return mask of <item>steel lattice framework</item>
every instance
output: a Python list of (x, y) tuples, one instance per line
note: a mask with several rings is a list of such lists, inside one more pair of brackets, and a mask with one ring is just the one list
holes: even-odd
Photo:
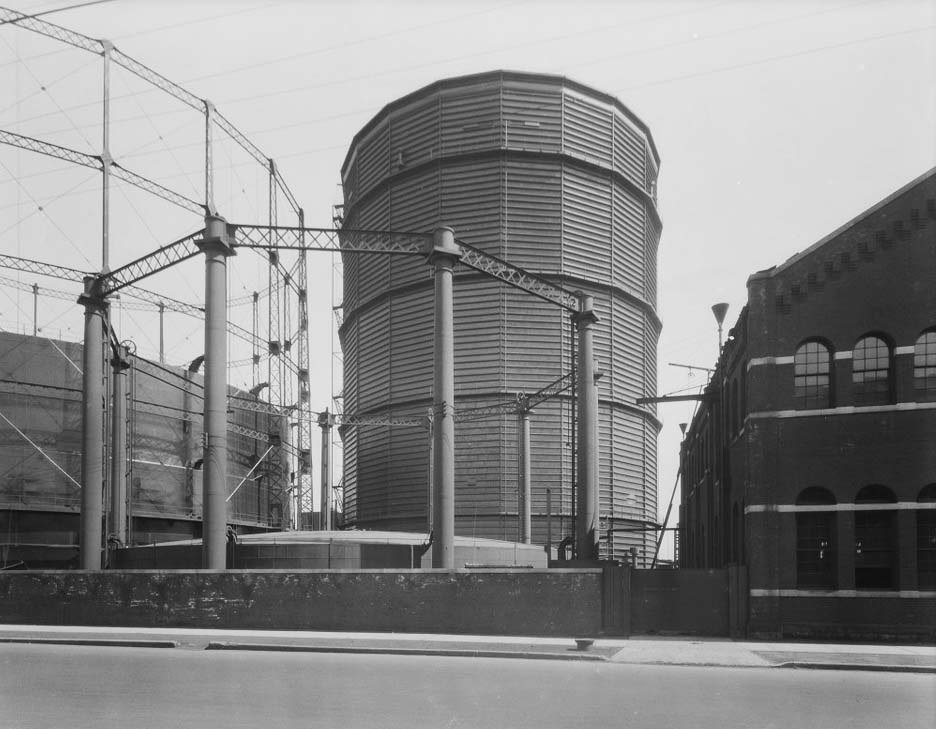
[[(106, 299), (123, 290), (157, 306), (195, 315), (206, 310), (135, 287), (138, 282), (205, 252), (223, 247), (230, 253), (239, 248), (259, 251), (268, 261), (268, 298), (266, 338), (257, 331), (257, 294), (253, 295), (255, 327), (252, 333), (226, 321), (227, 328), (250, 342), (255, 353), (266, 349), (270, 412), (297, 420), (298, 432), (294, 450), (299, 461), (299, 510), (312, 510), (310, 463), (312, 415), (309, 399), (309, 365), (306, 251), (395, 254), (433, 258), (434, 253), (432, 233), (306, 228), (302, 209), (283, 180), (274, 161), (265, 155), (207, 100), (198, 97), (115, 48), (110, 42), (91, 38), (7, 8), (0, 8), (0, 24), (12, 24), (103, 57), (104, 75), (104, 141), (99, 156), (1, 129), (0, 143), (102, 172), (104, 260), (101, 273), (90, 273), (8, 256), (0, 256), (0, 265), (73, 281), (84, 280), (85, 289), (81, 301), (89, 311), (107, 312)], [(204, 116), (204, 201), (198, 202), (124, 167), (112, 158), (109, 149), (109, 69), (112, 64), (124, 69)], [(108, 201), (111, 176), (190, 212), (204, 215), (206, 226), (135, 260), (111, 270), (108, 261)], [(214, 194), (214, 134), (219, 131), (246, 152), (268, 175), (268, 225), (229, 224), (219, 217)], [(576, 315), (584, 304), (580, 295), (454, 238), (453, 245), (441, 252), (484, 275), (531, 294)], [(286, 447), (278, 438), (227, 422), (228, 430), (270, 445), (265, 454), (275, 451), (269, 462), (276, 462), (279, 449)], [(524, 401), (526, 409), (572, 386), (562, 377)], [(299, 221), (297, 226), (278, 226), (278, 202), (281, 195)], [(366, 415), (342, 415), (342, 425), (371, 425)], [(295, 266), (284, 265), (281, 251), (297, 251)], [(418, 425), (427, 420), (404, 421), (391, 424)], [(208, 420), (208, 379), (206, 373), (206, 416)], [(287, 491), (284, 483), (278, 495), (283, 498)]]
[[(14, 26), (101, 57), (104, 83), (103, 108), (104, 135), (100, 154), (91, 154), (8, 130), (0, 130), (0, 143), (57, 159), (102, 173), (104, 269), (108, 270), (108, 220), (110, 179), (120, 180), (200, 217), (218, 212), (215, 200), (215, 137), (228, 138), (268, 174), (268, 225), (275, 226), (278, 220), (278, 201), (281, 197), (301, 225), (304, 213), (273, 161), (208, 100), (203, 99), (121, 51), (108, 41), (96, 39), (10, 8), (0, 7), (0, 25)], [(197, 201), (127, 168), (112, 158), (109, 146), (110, 73), (112, 65), (125, 70), (204, 117), (204, 200)], [(292, 445), (298, 453), (310, 453), (311, 437), (308, 372), (309, 364), (307, 292), (307, 269), (302, 254), (292, 270), (283, 265), (274, 249), (268, 247), (268, 279), (264, 295), (268, 300), (266, 322), (254, 315), (253, 332), (228, 321), (229, 333), (252, 344), (255, 364), (261, 352), (267, 352), (269, 401), (280, 412), (293, 412), (299, 423), (298, 442)], [(196, 316), (204, 315), (204, 308), (136, 288), (130, 284), (198, 254), (198, 232), (163, 247), (151, 255), (114, 269), (112, 277), (97, 280), (94, 294), (106, 297), (121, 291), (156, 305), (160, 309)], [(87, 273), (35, 262), (0, 260), (0, 266), (79, 282)], [(311, 510), (311, 483), (300, 491), (305, 499), (304, 508)], [(254, 366), (255, 387), (261, 371)], [(261, 321), (267, 331), (260, 332)]]

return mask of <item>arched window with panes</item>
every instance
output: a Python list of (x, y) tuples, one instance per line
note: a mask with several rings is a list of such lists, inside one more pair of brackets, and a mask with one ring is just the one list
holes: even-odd
[(852, 365), (852, 389), (854, 405), (864, 405), (886, 404), (893, 401), (892, 354), (892, 348), (882, 335), (872, 334), (860, 339), (853, 348)]
[(892, 589), (896, 587), (897, 536), (896, 523), (896, 498), (892, 490), (882, 485), (869, 485), (861, 489), (855, 497), (855, 585), (857, 589)]
[(916, 341), (914, 347), (914, 363), (913, 367), (914, 389), (917, 400), (928, 401), (936, 401), (936, 328), (924, 331)]
[(836, 567), (834, 544), (835, 512), (833, 508), (836, 503), (835, 497), (829, 490), (819, 487), (809, 487), (800, 492), (796, 500), (796, 545), (797, 587), (801, 589), (816, 589), (831, 590), (835, 587)]
[(797, 348), (794, 358), (794, 396), (797, 407), (804, 409), (824, 408), (832, 406), (832, 352), (830, 347), (820, 340), (807, 340)]
[(931, 590), (936, 589), (936, 483), (925, 486), (918, 495), (917, 526), (917, 549), (918, 583), (919, 589)]

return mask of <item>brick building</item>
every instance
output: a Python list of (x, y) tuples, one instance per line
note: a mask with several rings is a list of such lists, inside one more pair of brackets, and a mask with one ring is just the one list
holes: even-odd
[(681, 447), (680, 567), (744, 566), (747, 579), (747, 631), (750, 636), (905, 637), (936, 636), (936, 172), (934, 168), (785, 263), (754, 274), (748, 280), (748, 301), (727, 338), (710, 382)]

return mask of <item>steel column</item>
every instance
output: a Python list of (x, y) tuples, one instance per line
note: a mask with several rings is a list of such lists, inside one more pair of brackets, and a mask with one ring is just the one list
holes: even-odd
[(520, 541), (525, 544), (531, 544), (531, 474), (530, 451), (530, 410), (528, 406), (528, 399), (524, 395), (520, 400), (518, 412), (518, 506)]
[(128, 545), (127, 530), (127, 432), (127, 377), (129, 352), (126, 346), (120, 344), (111, 362), (113, 375), (112, 380), (111, 464), (111, 482), (108, 526), (108, 541), (112, 536), (122, 545)]
[(104, 474), (104, 429), (105, 397), (103, 376), (107, 302), (95, 293), (96, 278), (88, 276), (84, 279), (85, 293), (78, 300), (85, 307), (82, 381), (82, 470), (81, 476), (82, 492), (79, 545), (81, 570), (100, 570), (102, 565), (102, 529)]
[(581, 293), (579, 312), (574, 316), (578, 334), (578, 354), (576, 392), (578, 408), (578, 432), (577, 473), (578, 477), (576, 527), (576, 557), (581, 560), (598, 560), (598, 548), (598, 402), (593, 343), (593, 326), (598, 320), (593, 310), (593, 297)]
[(161, 300), (158, 305), (159, 321), (159, 360), (160, 364), (165, 364), (164, 333), (164, 327), (165, 305)]
[(455, 443), (454, 406), (454, 323), (453, 300), (453, 268), (460, 258), (461, 252), (454, 239), (454, 232), (450, 227), (437, 228), (427, 252), (428, 263), (433, 266), (435, 306), (434, 339), (433, 439), (433, 522), (432, 567), (451, 569), (455, 566), (454, 543), (454, 465)]
[(102, 172), (102, 270), (105, 272), (109, 271), (109, 259), (110, 245), (109, 241), (110, 223), (109, 217), (110, 201), (110, 179), (112, 158), (110, 152), (109, 142), (110, 134), (110, 66), (113, 48), (113, 43), (105, 40), (101, 42), (103, 53), (103, 110), (101, 168)]
[(327, 410), (319, 414), (318, 423), (322, 431), (321, 454), (321, 511), (320, 528), (327, 531), (332, 529), (332, 506), (331, 489), (333, 481), (331, 450), (332, 427), (335, 423), (335, 416)]
[(198, 243), (205, 256), (205, 320), (203, 477), (202, 568), (223, 570), (226, 566), (226, 543), (227, 505), (226, 501), (227, 441), (227, 383), (226, 307), (227, 303), (226, 280), (226, 258), (233, 254), (232, 237), (223, 218), (208, 215), (205, 219), (205, 237)]

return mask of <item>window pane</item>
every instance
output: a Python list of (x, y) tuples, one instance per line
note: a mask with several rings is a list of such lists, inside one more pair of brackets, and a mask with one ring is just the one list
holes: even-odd
[(813, 341), (805, 343), (798, 348), (794, 358), (794, 394), (798, 407), (807, 408), (821, 408), (830, 406), (830, 363), (831, 359), (829, 351), (822, 343)]
[(936, 400), (936, 331), (928, 331), (919, 337), (914, 347), (914, 386), (919, 397), (925, 400)]
[(891, 401), (890, 372), (891, 353), (889, 345), (880, 337), (870, 336), (859, 341), (854, 348), (852, 366), (853, 395), (855, 404), (862, 405), (887, 403)]

